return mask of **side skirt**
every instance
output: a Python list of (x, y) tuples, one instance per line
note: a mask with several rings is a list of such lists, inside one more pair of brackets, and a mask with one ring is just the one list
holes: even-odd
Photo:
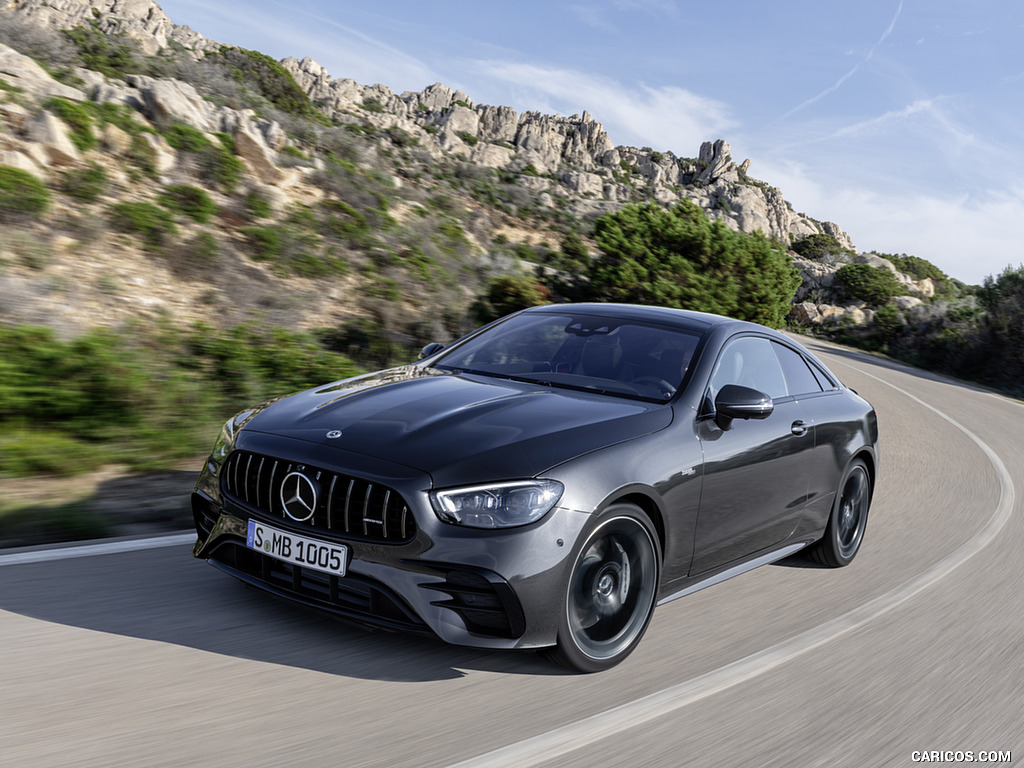
[(759, 567), (784, 558), (806, 547), (808, 543), (796, 543), (782, 548), (714, 574), (658, 601), (656, 605), (661, 605), (693, 593)]

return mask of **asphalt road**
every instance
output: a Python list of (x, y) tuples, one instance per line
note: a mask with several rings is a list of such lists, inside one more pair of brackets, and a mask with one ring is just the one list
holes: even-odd
[(26, 563), (0, 555), (0, 764), (34, 766), (448, 766), (462, 762), (474, 766), (913, 766), (917, 752), (1003, 752), (1024, 761), (1024, 576), (1019, 565), (1024, 545), (1024, 409), (1017, 402), (861, 355), (812, 344), (843, 379), (876, 405), (882, 432), (882, 471), (863, 549), (851, 567), (829, 571), (792, 558), (660, 607), (640, 648), (621, 666), (597, 675), (571, 675), (532, 654), (477, 652), (401, 635), (369, 633), (257, 593), (190, 557), (189, 544)]

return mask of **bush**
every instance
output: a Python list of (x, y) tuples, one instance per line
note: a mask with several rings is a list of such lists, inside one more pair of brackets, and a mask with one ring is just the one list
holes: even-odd
[(524, 276), (515, 276), (508, 275), (493, 278), (483, 299), (474, 305), (473, 312), (479, 322), (486, 323), (525, 308), (550, 303), (550, 293), (534, 279)]
[(72, 473), (90, 470), (107, 461), (125, 462), (136, 468), (156, 468), (209, 449), (220, 423), (242, 405), (360, 373), (349, 359), (323, 348), (307, 335), (250, 324), (223, 331), (204, 326), (186, 331), (135, 328), (123, 334), (94, 330), (71, 342), (58, 341), (50, 328), (0, 326), (0, 472), (7, 474)]
[(61, 32), (75, 47), (83, 67), (99, 72), (111, 78), (120, 79), (126, 74), (140, 72), (143, 68), (135, 56), (135, 46), (122, 35), (108, 35), (100, 30), (96, 22), (92, 21), (88, 26), (79, 26), (72, 29), (61, 30)]
[(203, 231), (197, 234), (184, 245), (186, 257), (190, 262), (205, 266), (214, 263), (219, 256), (219, 248), (216, 238), (212, 233)]
[(122, 231), (140, 235), (147, 250), (161, 251), (173, 237), (177, 236), (178, 231), (171, 214), (153, 203), (143, 202), (122, 202), (110, 207), (110, 216), (112, 225)]
[(793, 296), (802, 279), (781, 246), (758, 234), (750, 235), (734, 232), (720, 221), (712, 221), (693, 203), (685, 201), (667, 209), (656, 204), (628, 205), (616, 213), (604, 215), (595, 222), (594, 237), (603, 254), (591, 263), (589, 294), (590, 299), (670, 306), (717, 313), (778, 328), (785, 322)]
[(0, 218), (7, 219), (18, 217), (38, 217), (48, 208), (51, 201), (51, 195), (44, 183), (27, 171), (8, 166), (0, 166)]
[(245, 236), (253, 259), (259, 261), (276, 260), (283, 254), (284, 246), (281, 229), (275, 226), (263, 227), (241, 227), (240, 232)]
[(907, 294), (906, 290), (889, 269), (884, 267), (876, 267), (866, 264), (846, 264), (837, 271), (834, 278), (834, 284), (846, 299), (855, 301), (860, 300), (871, 306), (878, 306), (884, 304), (893, 297)]
[(146, 177), (156, 179), (158, 175), (156, 164), (156, 150), (143, 135), (133, 135), (126, 159)]
[(244, 208), (249, 217), (254, 219), (269, 217), (272, 213), (272, 208), (269, 202), (256, 191), (250, 191), (245, 196), (243, 202)]
[(91, 163), (87, 166), (75, 168), (65, 173), (62, 182), (62, 190), (70, 196), (82, 202), (95, 202), (103, 193), (106, 189), (108, 180), (106, 172), (103, 168), (95, 163)]
[(237, 81), (254, 89), (269, 102), (282, 111), (294, 115), (322, 121), (324, 117), (315, 108), (307, 95), (296, 82), (290, 72), (274, 59), (260, 52), (227, 46), (222, 46), (218, 54), (212, 54), (225, 65)]
[(199, 223), (207, 223), (218, 210), (217, 205), (203, 189), (187, 185), (173, 185), (166, 188), (159, 198), (162, 205), (174, 212), (187, 216)]
[(836, 237), (826, 234), (813, 234), (794, 242), (791, 246), (791, 250), (805, 258), (813, 260), (823, 260), (830, 256), (836, 256), (849, 251), (839, 243)]
[(226, 194), (232, 193), (240, 180), (244, 167), (242, 161), (237, 157), (223, 143), (219, 146), (211, 144), (199, 153), (200, 162), (202, 167), (202, 176), (213, 183)]
[(211, 146), (211, 142), (205, 133), (189, 125), (176, 123), (165, 129), (162, 134), (169, 145), (173, 148), (180, 151), (199, 152)]
[(52, 97), (44, 102), (43, 106), (69, 125), (71, 129), (71, 141), (80, 151), (84, 152), (94, 149), (98, 144), (98, 140), (93, 130), (95, 120), (91, 112), (84, 104), (59, 97)]

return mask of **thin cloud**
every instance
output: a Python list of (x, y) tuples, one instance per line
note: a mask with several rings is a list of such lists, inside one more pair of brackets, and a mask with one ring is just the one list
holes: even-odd
[(679, 16), (679, 8), (673, 0), (612, 0), (612, 4), (619, 10), (629, 12), (638, 11), (655, 14), (661, 16), (670, 16), (674, 18)]
[(618, 27), (607, 18), (603, 10), (594, 6), (582, 5), (573, 5), (568, 8), (583, 24), (594, 29), (609, 33), (617, 31)]
[(835, 92), (858, 71), (860, 67), (872, 58), (876, 49), (890, 36), (894, 29), (903, 7), (903, 0), (900, 0), (895, 13), (890, 23), (877, 42), (868, 52), (861, 61), (856, 64), (847, 72), (836, 81), (833, 85), (795, 107), (783, 115), (779, 120), (784, 120), (831, 94)]
[(484, 79), (502, 81), (515, 89), (527, 109), (535, 109), (537, 104), (546, 103), (565, 113), (588, 111), (594, 118), (602, 123), (615, 143), (648, 146), (686, 156), (695, 154), (701, 142), (721, 137), (736, 125), (724, 104), (673, 86), (655, 88), (643, 85), (631, 87), (610, 79), (571, 70), (500, 61), (476, 61), (471, 63), (473, 70)]

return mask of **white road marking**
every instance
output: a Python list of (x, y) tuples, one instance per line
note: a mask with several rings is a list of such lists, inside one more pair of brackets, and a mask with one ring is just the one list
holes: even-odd
[(148, 538), (95, 543), (61, 548), (4, 554), (0, 554), (0, 566), (47, 562), (93, 556), (176, 546), (193, 543), (196, 539), (196, 533), (182, 533)]
[(1000, 487), (1000, 497), (995, 509), (985, 525), (970, 539), (944, 558), (911, 580), (847, 613), (766, 649), (692, 679), (584, 719), (458, 763), (449, 768), (520, 768), (546, 762), (660, 717), (772, 670), (881, 616), (937, 582), (965, 563), (992, 542), (1010, 519), (1015, 501), (1015, 488), (1010, 474), (994, 450), (978, 436), (946, 414), (899, 387), (862, 370), (857, 371), (893, 389), (935, 413), (970, 438), (987, 456), (997, 473)]

